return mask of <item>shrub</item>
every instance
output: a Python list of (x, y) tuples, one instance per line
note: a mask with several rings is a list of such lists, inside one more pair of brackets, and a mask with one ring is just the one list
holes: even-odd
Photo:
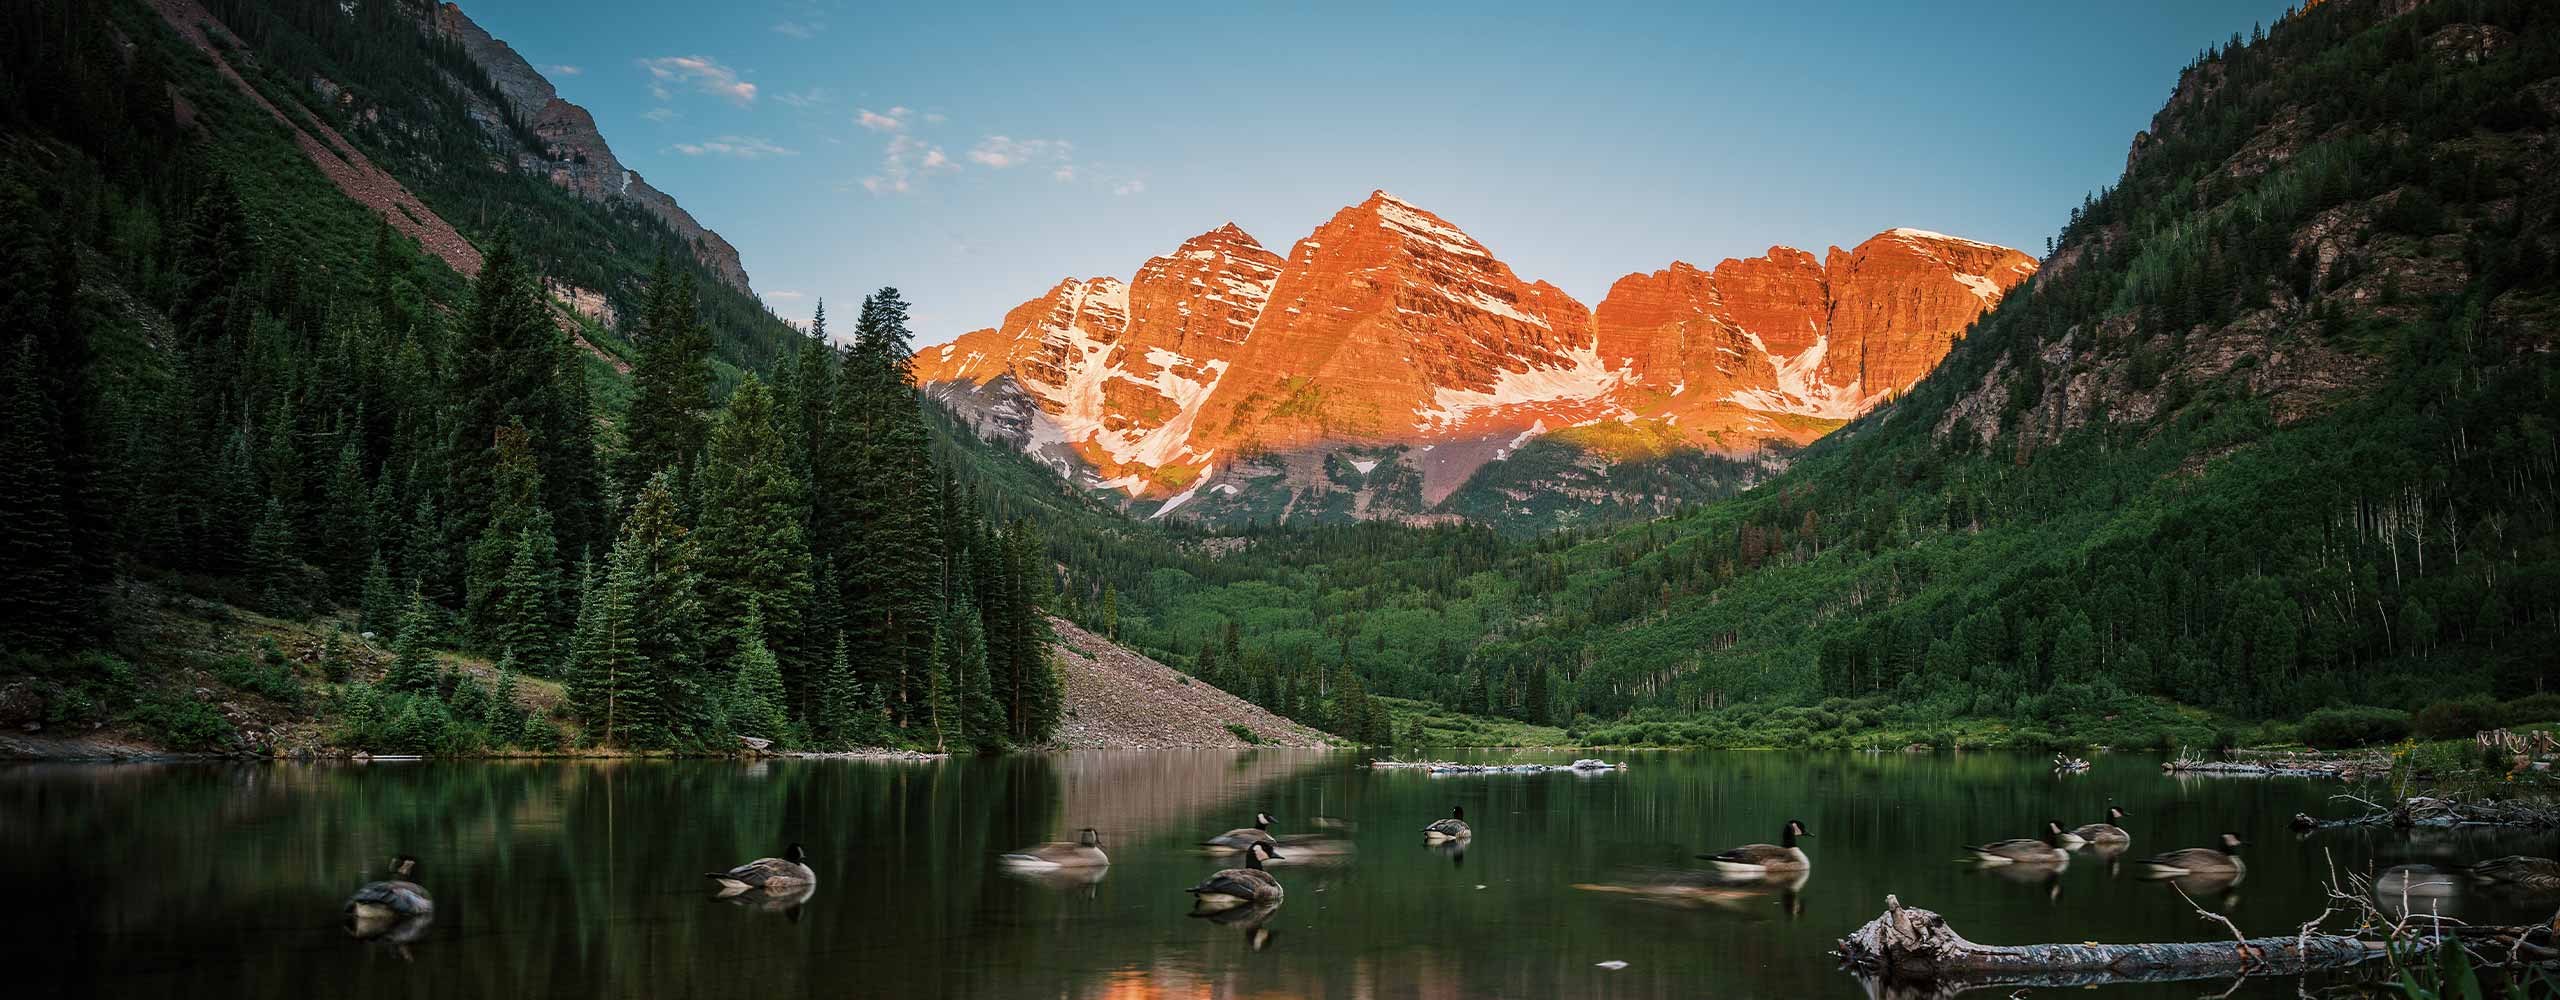
[(2341, 706), (2318, 710), (2305, 717), (2300, 726), (2301, 739), (2308, 745), (2322, 749), (2338, 749), (2396, 742), (2410, 734), (2410, 716), (2403, 711), (2369, 706)]
[(214, 676), (223, 683), (240, 691), (255, 694), (285, 705), (299, 704), (302, 693), (301, 682), (291, 667), (280, 658), (256, 661), (244, 656), (232, 656), (215, 664)]
[(2504, 714), (2497, 703), (2483, 696), (2458, 700), (2440, 701), (2419, 710), (2412, 718), (2413, 734), (2422, 739), (2447, 739), (2468, 738), (2479, 732), (2497, 727)]
[(1238, 723), (1225, 723), (1225, 728), (1238, 739), (1249, 745), (1259, 745), (1264, 741), (1253, 729)]
[(134, 721), (163, 745), (178, 751), (206, 751), (218, 749), (229, 743), (237, 734), (233, 725), (212, 705), (186, 697), (163, 695), (146, 700), (134, 711)]
[(2503, 706), (2502, 725), (2515, 726), (2560, 721), (2560, 693), (2545, 692), (2528, 696), (2508, 702)]

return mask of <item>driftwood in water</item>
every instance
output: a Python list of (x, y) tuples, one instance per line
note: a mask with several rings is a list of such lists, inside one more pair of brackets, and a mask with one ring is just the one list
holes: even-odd
[(1989, 982), (2052, 985), (2082, 985), (2103, 982), (2188, 979), (2262, 973), (2289, 974), (2349, 967), (2382, 953), (2383, 945), (2351, 936), (2307, 932), (2290, 936), (2190, 943), (1985, 945), (1966, 940), (1933, 911), (1903, 905), (1888, 895), (1886, 912), (1839, 942), (1838, 956), (1860, 971), (1889, 983), (1983, 984)]
[(2387, 826), (2396, 828), (2431, 827), (2498, 826), (2546, 828), (2560, 827), (2560, 805), (2515, 801), (2467, 801), (2429, 796), (2411, 796), (2386, 805), (2348, 794), (2332, 798), (2364, 806), (2364, 814), (2343, 819), (2322, 819), (2299, 813), (2291, 822), (2295, 829), (2305, 831), (2345, 827)]
[(2259, 777), (2330, 777), (2353, 780), (2384, 775), (2390, 772), (2390, 758), (2386, 755), (2369, 753), (2338, 755), (2309, 752), (2231, 750), (2223, 760), (2209, 759), (2192, 751), (2182, 753), (2175, 759), (2162, 763), (2162, 771), (2175, 775)]

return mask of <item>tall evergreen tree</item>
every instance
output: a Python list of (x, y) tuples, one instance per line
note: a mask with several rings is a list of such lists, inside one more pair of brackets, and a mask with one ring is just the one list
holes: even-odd
[[(500, 529), (491, 562), (474, 556), (468, 566), (472, 604), (465, 617), (477, 628), (482, 621), (489, 582), (502, 572), (516, 531), (533, 508), (548, 510), (538, 464), (525, 431), (558, 426), (548, 404), (556, 399), (557, 333), (537, 283), (518, 258), (512, 238), (502, 234), (490, 251), (475, 285), (472, 303), (449, 353), (450, 380), (441, 505), (447, 524), (449, 550), (460, 552), (485, 539), (501, 506), (519, 522)], [(501, 486), (502, 433), (512, 426), (516, 431), (512, 445), (528, 463), (516, 472), (530, 475)], [(521, 492), (527, 484), (534, 490), (529, 500)]]
[(76, 558), (60, 472), (45, 441), (52, 426), (50, 409), (35, 371), (36, 355), (33, 344), (22, 342), (8, 347), (0, 374), (0, 420), (9, 429), (0, 435), (0, 578), (7, 580), (0, 593), (0, 645), (35, 652), (58, 650), (70, 642), (78, 619)]
[(536, 525), (528, 525), (519, 532), (518, 544), (504, 577), (494, 636), (500, 647), (520, 666), (538, 675), (557, 674), (567, 655), (555, 626), (562, 590), (553, 541)]
[[(536, 578), (556, 580), (559, 570), (550, 514), (544, 504), (543, 483), (531, 437), (521, 426), (511, 424), (495, 431), (493, 476), (482, 531), (468, 549), (465, 615), (473, 641), (491, 648), (500, 648), (500, 632), (508, 602), (509, 568), (525, 545), (527, 532), (537, 535), (544, 550), (531, 572)], [(529, 608), (549, 621), (557, 610), (551, 602), (557, 593), (540, 594)]]
[[(776, 652), (795, 688), (806, 689), (806, 660), (800, 649), (800, 617), (810, 600), (810, 555), (801, 531), (806, 520), (805, 499), (788, 466), (782, 436), (774, 425), (771, 392), (751, 374), (729, 400), (710, 442), (700, 481), (705, 502), (695, 539), (704, 610), (712, 629), (711, 656), (725, 662), (743, 641), (753, 611), (759, 639)], [(805, 716), (812, 706), (806, 700), (794, 706), (794, 714)]]
[(434, 631), (430, 609), (422, 594), (413, 590), (400, 621), (394, 659), (383, 681), (384, 686), (394, 691), (425, 692), (434, 689), (438, 665), (433, 649)]
[(697, 316), (695, 284), (690, 274), (676, 275), (664, 256), (659, 257), (650, 279), (638, 342), (640, 356), (632, 371), (632, 398), (625, 421), (626, 445), (619, 478), (626, 496), (634, 495), (658, 472), (674, 469), (681, 488), (689, 488), (694, 464), (708, 436), (712, 381), (707, 356), (711, 346), (708, 329)]

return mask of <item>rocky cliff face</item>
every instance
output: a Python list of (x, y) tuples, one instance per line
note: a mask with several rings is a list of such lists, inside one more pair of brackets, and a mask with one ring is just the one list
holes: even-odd
[(451, 2), (437, 4), (430, 29), (456, 41), (496, 86), (510, 108), (479, 104), (472, 108), (473, 118), (504, 143), (518, 141), (507, 122), (510, 113), (543, 142), (543, 149), (519, 149), (514, 158), (515, 169), (547, 177), (554, 183), (595, 202), (617, 197), (629, 198), (686, 240), (703, 265), (741, 292), (752, 292), (736, 248), (717, 233), (705, 227), (671, 197), (653, 187), (619, 161), (585, 108), (560, 98), (554, 86), (507, 43), (490, 35)]
[(1621, 279), (1594, 311), (1547, 282), (1524, 280), (1454, 224), (1379, 191), (1336, 214), (1282, 258), (1227, 224), (1143, 265), (1133, 280), (1072, 279), (1008, 313), (1003, 324), (918, 353), (917, 380), (980, 427), (1093, 484), (1163, 501), (1156, 513), (1269, 491), (1265, 478), (1297, 483), (1414, 473), (1396, 480), (1412, 497), (1360, 516), (1420, 516), (1490, 463), (1507, 459), (1541, 434), (1605, 424), (1640, 426), (1644, 442), (1675, 441), (1725, 455), (1748, 455), (1773, 442), (1800, 444), (1881, 403), (1922, 377), (1970, 322), (2037, 267), (2015, 250), (1904, 228), (1822, 257), (1785, 247), (1704, 270), (1684, 263)]

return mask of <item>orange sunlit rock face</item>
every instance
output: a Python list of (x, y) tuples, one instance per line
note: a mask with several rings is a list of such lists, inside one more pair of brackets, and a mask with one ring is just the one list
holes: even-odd
[[(1382, 191), (1336, 214), (1281, 258), (1230, 223), (1145, 263), (1132, 279), (1070, 279), (1008, 313), (1001, 324), (917, 353), (917, 382), (1021, 447), (1135, 494), (1174, 494), (1212, 479), (1223, 458), (1344, 446), (1504, 441), (1604, 420), (1652, 424), (1711, 451), (1740, 452), (1774, 440), (1802, 444), (1908, 388), (1934, 366), (1964, 329), (2038, 266), (2017, 250), (1904, 228), (1820, 256), (1786, 247), (1703, 269), (1684, 263), (1619, 279), (1595, 311), (1548, 283), (1523, 279), (1456, 225)], [(1497, 459), (1505, 449), (1482, 447), (1460, 450)]]

